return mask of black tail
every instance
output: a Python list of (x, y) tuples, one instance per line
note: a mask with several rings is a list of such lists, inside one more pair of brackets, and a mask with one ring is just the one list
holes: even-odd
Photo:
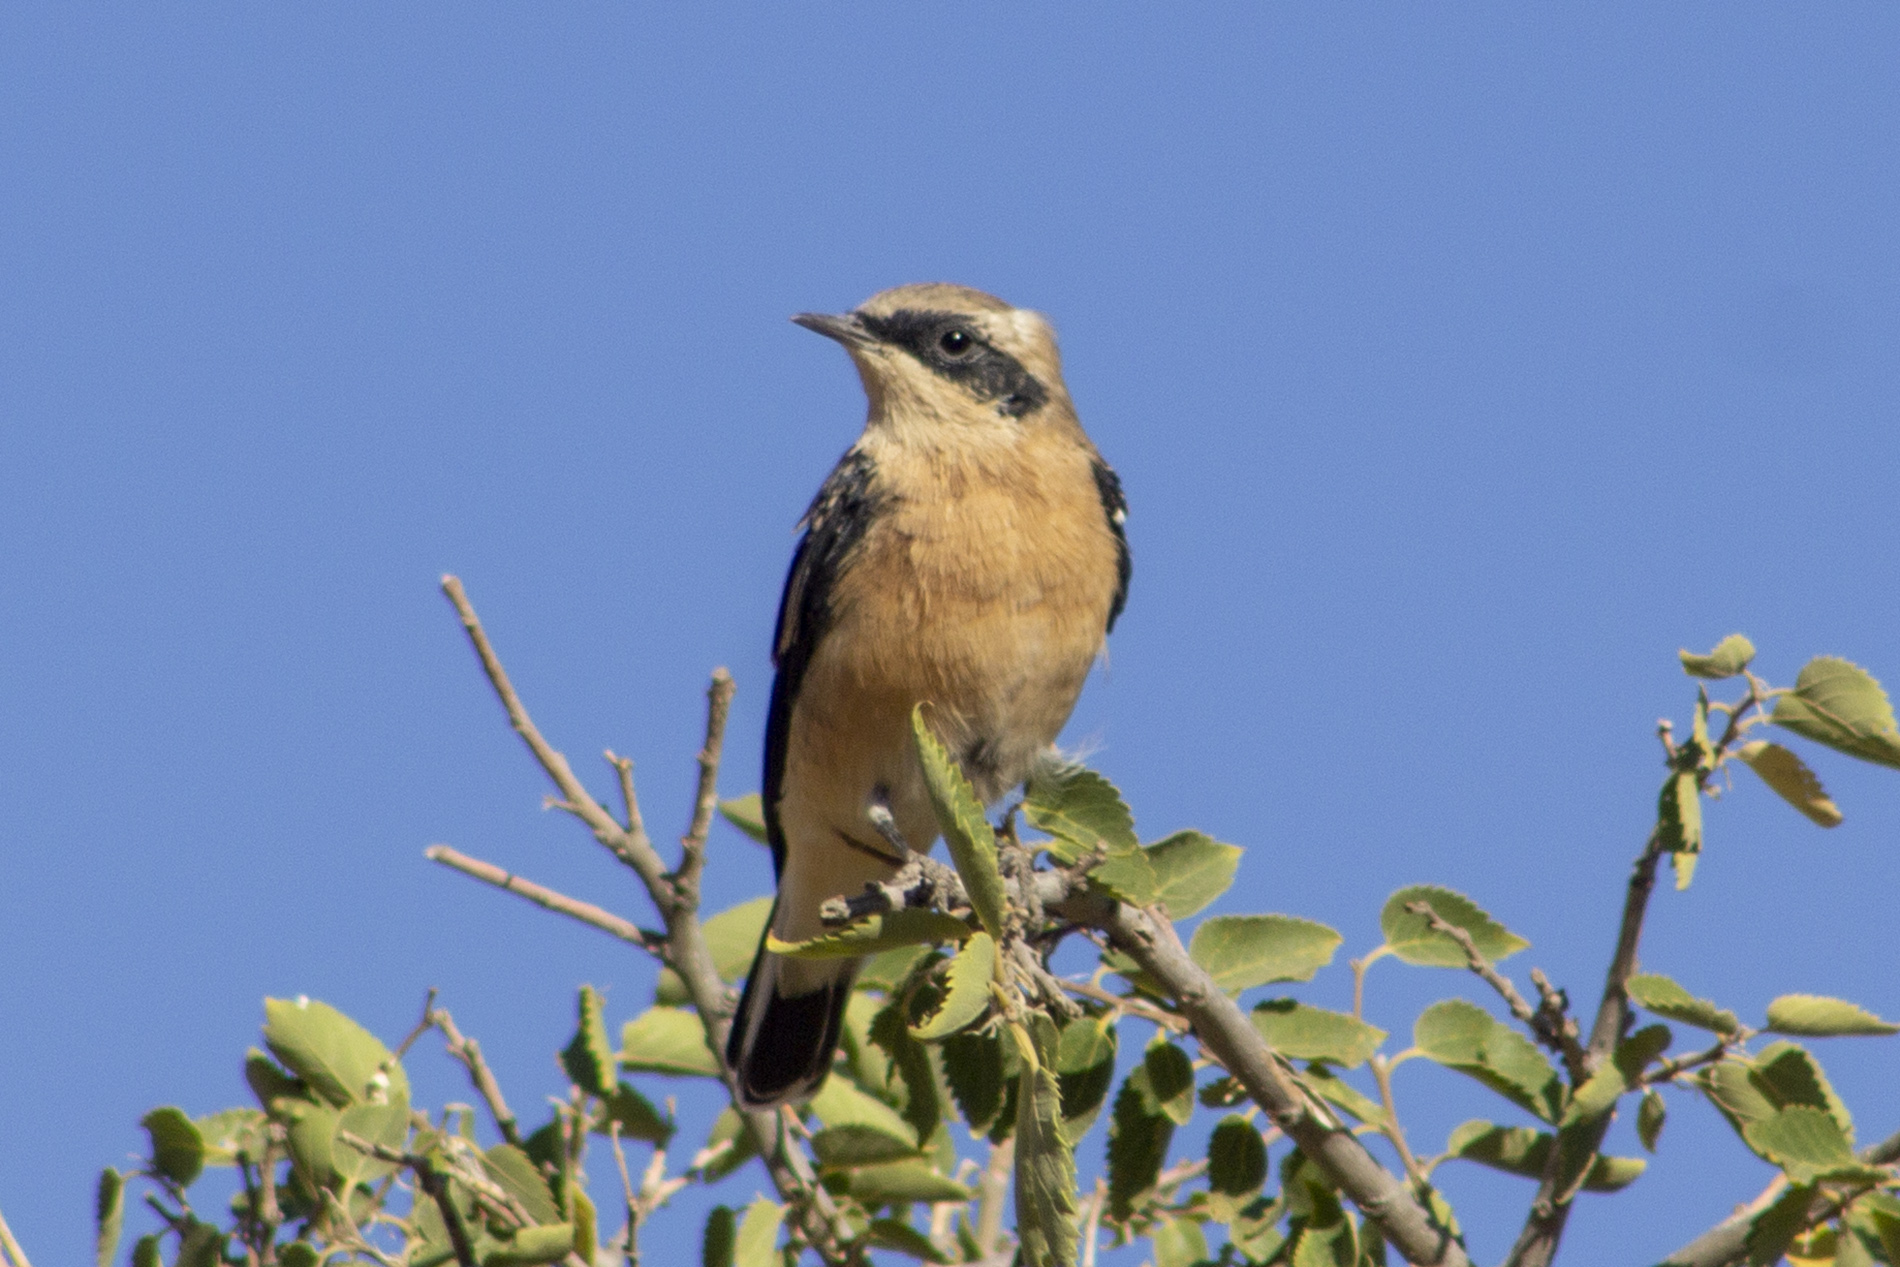
[(832, 979), (796, 994), (781, 992), (782, 957), (766, 952), (762, 943), (747, 980), (727, 1045), (727, 1062), (735, 1071), (740, 1100), (749, 1108), (766, 1108), (807, 1098), (816, 1092), (829, 1072), (857, 964), (846, 959), (822, 966), (837, 973)]

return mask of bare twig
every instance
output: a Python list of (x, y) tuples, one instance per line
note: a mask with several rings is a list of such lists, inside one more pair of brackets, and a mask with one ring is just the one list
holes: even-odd
[(2, 1215), (0, 1215), (0, 1267), (31, 1267), (29, 1260)]
[(1574, 1084), (1580, 1084), (1586, 1077), (1585, 1054), (1574, 1032), (1551, 1027), (1544, 1017), (1555, 991), (1549, 990), (1547, 980), (1541, 984), (1545, 1009), (1534, 1009), (1517, 989), (1512, 981), (1498, 970), (1479, 949), (1468, 931), (1443, 919), (1426, 900), (1407, 903), (1406, 911), (1425, 918), (1429, 927), (1455, 941), (1466, 955), (1468, 967), (1499, 994), (1515, 1018), (1539, 1040), (1562, 1056)]
[(1108, 1005), (1130, 1015), (1137, 1016), (1174, 1033), (1183, 1034), (1190, 1032), (1191, 1026), (1185, 1018), (1165, 1011), (1136, 997), (1117, 995), (1091, 982), (1083, 982), (1065, 978), (1059, 980), (1063, 988), (1070, 992)]
[(717, 776), (721, 759), (724, 731), (736, 685), (728, 670), (720, 668), (714, 671), (708, 691), (708, 704), (704, 742), (697, 758), (698, 776), (693, 815), (687, 832), (682, 839), (682, 857), (674, 880), (681, 898), (697, 905), (707, 837), (717, 802)]
[(448, 1232), (458, 1267), (474, 1267), (477, 1263), (470, 1234), (459, 1208), (455, 1205), (448, 1187), (448, 1177), (440, 1171), (429, 1157), (409, 1153), (364, 1139), (347, 1130), (339, 1130), (337, 1136), (339, 1140), (365, 1153), (408, 1168), (415, 1174), (419, 1185), (436, 1205)]
[(1423, 1183), (1428, 1175), (1411, 1150), (1399, 1120), (1391, 1079), (1392, 1062), (1382, 1055), (1374, 1054), (1368, 1063), (1381, 1097), (1384, 1119), (1378, 1129), (1394, 1147), (1408, 1176), (1416, 1183)]
[(992, 1145), (987, 1163), (979, 1180), (978, 1190), (979, 1198), (977, 1222), (974, 1233), (980, 1259), (987, 1260), (997, 1253), (1000, 1238), (1004, 1206), (1010, 1189), (1010, 1182), (1013, 1171), (1015, 1142), (1013, 1137)]
[(1094, 1190), (1086, 1202), (1086, 1209), (1081, 1223), (1080, 1246), (1080, 1267), (1096, 1267), (1100, 1220), (1106, 1205), (1108, 1194), (1106, 1179), (1098, 1177)]
[(598, 929), (664, 959), (664, 938), (641, 929), (632, 923), (595, 905), (570, 897), (442, 844), (425, 848), (425, 858), (527, 899), (537, 905)]
[(465, 1066), (472, 1084), (485, 1102), (497, 1127), (507, 1142), (519, 1147), (523, 1142), (518, 1130), (517, 1120), (507, 1105), (500, 1087), (482, 1055), (479, 1042), (460, 1033), (451, 1014), (444, 1009), (431, 1007), (429, 1014), (431, 1024), (443, 1034), (449, 1054)]

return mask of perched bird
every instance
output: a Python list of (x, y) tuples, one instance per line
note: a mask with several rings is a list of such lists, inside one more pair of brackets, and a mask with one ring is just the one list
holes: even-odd
[[(1054, 335), (1043, 317), (966, 287), (925, 283), (887, 290), (842, 316), (802, 314), (794, 322), (843, 344), (856, 366), (870, 405), (864, 431), (830, 474), (806, 513), (778, 612), (762, 797), (779, 890), (768, 929), (783, 942), (822, 934), (820, 904), (890, 877), (903, 860), (866, 814), (873, 805), (886, 806), (904, 843), (925, 852), (939, 834), (909, 730), (912, 706), (929, 700), (932, 723), (987, 805), (1023, 781), (1069, 717), (1087, 674), (1123, 607), (1130, 574), (1121, 483), (1083, 432), (1064, 384)], [(769, 952), (760, 944), (727, 1046), (743, 1101), (758, 1108), (799, 1100), (815, 1092), (829, 1071), (858, 961), (795, 961)]]

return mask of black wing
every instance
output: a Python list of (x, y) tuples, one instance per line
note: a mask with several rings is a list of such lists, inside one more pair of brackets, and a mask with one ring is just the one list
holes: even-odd
[(1117, 565), (1118, 581), (1107, 619), (1105, 632), (1111, 632), (1125, 605), (1132, 572), (1132, 562), (1124, 527), (1127, 514), (1127, 504), (1118, 475), (1098, 455), (1093, 462), (1093, 473), (1106, 517), (1117, 546)]
[(855, 449), (848, 451), (823, 484), (800, 524), (804, 530), (788, 574), (779, 609), (773, 655), (776, 672), (767, 719), (762, 798), (765, 822), (777, 873), (782, 873), (786, 847), (778, 813), (792, 715), (805, 672), (830, 623), (832, 587), (877, 510), (880, 499), (872, 488), (875, 467), (868, 456)]

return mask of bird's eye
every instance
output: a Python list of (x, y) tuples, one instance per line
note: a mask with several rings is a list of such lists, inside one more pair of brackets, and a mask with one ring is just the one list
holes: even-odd
[(945, 354), (954, 357), (962, 356), (970, 350), (974, 341), (969, 333), (961, 329), (950, 329), (939, 338), (939, 346)]

